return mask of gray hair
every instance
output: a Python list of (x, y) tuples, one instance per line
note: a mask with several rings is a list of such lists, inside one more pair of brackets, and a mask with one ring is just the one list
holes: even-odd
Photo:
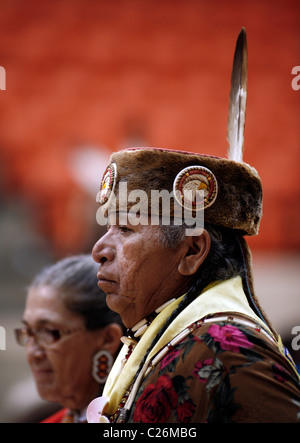
[(65, 258), (57, 262), (42, 269), (36, 276), (30, 285), (29, 289), (48, 286), (56, 290), (65, 305), (67, 309), (83, 317), (87, 329), (92, 330), (104, 327), (112, 323), (118, 323), (124, 328), (120, 316), (109, 309), (106, 303), (106, 295), (97, 285), (97, 274), (98, 266), (93, 260), (91, 255), (84, 254)]
[(183, 240), (185, 236), (185, 227), (182, 223), (181, 225), (160, 225), (160, 242), (162, 246), (172, 248), (170, 249), (175, 249)]
[[(211, 243), (210, 250), (207, 257), (195, 275), (195, 279), (208, 280), (212, 281), (221, 280), (225, 280), (234, 276), (243, 274), (243, 262), (241, 256), (239, 247), (236, 240), (236, 232), (226, 228), (212, 225), (207, 223), (204, 227), (210, 235)], [(171, 248), (177, 248), (184, 239), (186, 226), (182, 225), (177, 226), (173, 225), (160, 225), (160, 240), (162, 245)]]

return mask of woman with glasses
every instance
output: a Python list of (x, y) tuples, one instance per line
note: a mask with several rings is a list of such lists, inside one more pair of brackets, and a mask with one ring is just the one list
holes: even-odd
[(38, 393), (43, 399), (61, 404), (64, 408), (43, 422), (86, 422), (85, 410), (90, 401), (101, 392), (112, 364), (121, 344), (120, 339), (123, 332), (123, 326), (119, 315), (113, 312), (107, 307), (104, 294), (97, 285), (97, 265), (89, 255), (80, 255), (64, 259), (51, 266), (45, 268), (37, 275), (29, 288), (23, 318), (23, 327), (15, 331), (17, 342), (26, 348), (26, 356), (34, 377)]

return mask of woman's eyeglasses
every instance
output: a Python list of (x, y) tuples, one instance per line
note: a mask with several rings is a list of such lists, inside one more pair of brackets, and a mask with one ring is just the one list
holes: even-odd
[(15, 335), (17, 343), (22, 346), (26, 346), (28, 344), (30, 337), (34, 337), (37, 344), (41, 346), (50, 346), (58, 341), (64, 336), (70, 335), (76, 332), (84, 330), (81, 328), (73, 329), (71, 330), (63, 331), (56, 329), (42, 328), (34, 330), (35, 329), (24, 327), (22, 328), (15, 329)]

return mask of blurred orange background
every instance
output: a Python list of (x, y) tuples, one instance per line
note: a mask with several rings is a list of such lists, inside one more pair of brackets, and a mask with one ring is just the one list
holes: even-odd
[(121, 0), (117, 2), (93, 0), (36, 1), (0, 0), (0, 65), (6, 69), (6, 91), (0, 91), (0, 130), (1, 202), (20, 201), (27, 207), (29, 221), (45, 240), (56, 257), (85, 250), (89, 251), (97, 235), (95, 198), (108, 153), (129, 145), (143, 145), (184, 149), (222, 156), (227, 152), (226, 128), (231, 69), (236, 38), (242, 26), (247, 29), (249, 59), (248, 90), (244, 160), (254, 166), (262, 177), (264, 189), (264, 214), (259, 237), (249, 240), (252, 248), (273, 251), (300, 250), (300, 187), (299, 174), (300, 152), (300, 92), (292, 88), (292, 68), (300, 63), (300, 3), (295, 0), (210, 1), (206, 0)]

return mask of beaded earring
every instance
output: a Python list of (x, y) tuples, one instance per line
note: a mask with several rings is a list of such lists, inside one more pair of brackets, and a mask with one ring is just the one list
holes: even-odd
[(104, 350), (100, 350), (94, 355), (93, 360), (93, 364), (92, 373), (93, 377), (99, 384), (103, 384), (106, 380), (111, 369), (113, 362), (113, 357), (108, 351)]

